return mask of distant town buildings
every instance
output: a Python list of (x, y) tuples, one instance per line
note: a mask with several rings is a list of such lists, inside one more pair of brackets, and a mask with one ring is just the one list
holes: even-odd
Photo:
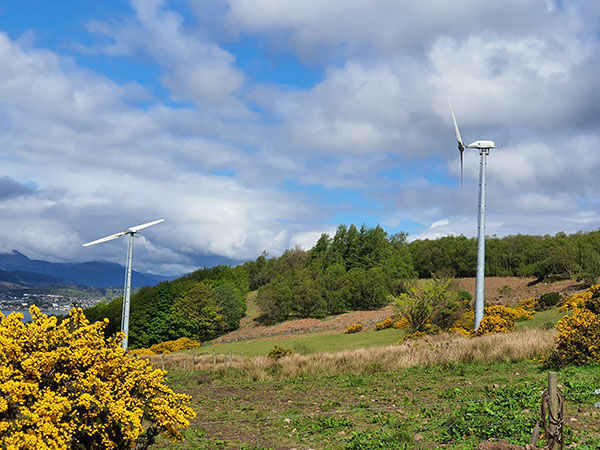
[(89, 308), (106, 299), (101, 297), (93, 298), (81, 298), (56, 294), (41, 294), (31, 293), (13, 294), (9, 292), (0, 292), (0, 309), (4, 312), (27, 310), (30, 306), (35, 305), (41, 310), (46, 313), (55, 314), (64, 314), (74, 307)]

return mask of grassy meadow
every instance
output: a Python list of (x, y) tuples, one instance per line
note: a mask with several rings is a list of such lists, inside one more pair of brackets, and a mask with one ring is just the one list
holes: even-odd
[(294, 350), (295, 353), (306, 354), (320, 352), (336, 352), (378, 346), (394, 345), (405, 332), (393, 329), (386, 329), (381, 331), (370, 330), (355, 334), (331, 333), (310, 334), (297, 336), (288, 336), (270, 337), (229, 343), (209, 345), (194, 349), (193, 353), (202, 355), (215, 353), (227, 355), (231, 354), (245, 356), (265, 356), (276, 345)]
[[(549, 326), (560, 318), (556, 309), (537, 313), (531, 321), (521, 322), (514, 333), (468, 338), (444, 334), (395, 345), (403, 333), (398, 330), (367, 331), (349, 335), (341, 333), (267, 338), (207, 346), (185, 353), (151, 357), (157, 367), (164, 363), (169, 373), (169, 384), (178, 391), (192, 395), (192, 404), (198, 415), (185, 433), (186, 441), (179, 443), (159, 442), (159, 448), (188, 449), (399, 449), (435, 448), (474, 449), (481, 440), (503, 438), (522, 445), (528, 443), (539, 412), (541, 392), (546, 388), (547, 374), (538, 359), (552, 347), (555, 331)], [(559, 387), (565, 396), (565, 443), (585, 450), (600, 447), (600, 409), (593, 407), (600, 397), (593, 392), (600, 388), (600, 367), (567, 368), (558, 373)], [(295, 354), (275, 361), (265, 356), (274, 345), (295, 349)]]

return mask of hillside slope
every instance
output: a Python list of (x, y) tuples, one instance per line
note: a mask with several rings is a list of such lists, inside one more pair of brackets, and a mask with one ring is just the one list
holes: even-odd
[[(346, 330), (349, 325), (359, 322), (368, 327), (373, 327), (378, 322), (394, 314), (394, 307), (390, 305), (374, 311), (354, 311), (321, 319), (303, 319), (289, 320), (275, 325), (267, 326), (261, 324), (259, 320), (260, 312), (255, 303), (256, 292), (252, 292), (248, 298), (247, 314), (240, 323), (240, 328), (210, 342), (217, 343), (222, 343), (273, 336), (296, 335), (320, 332), (338, 333)], [(549, 292), (558, 292), (563, 295), (567, 295), (584, 290), (584, 286), (572, 280), (536, 283), (536, 278), (500, 277), (487, 277), (486, 282), (486, 304), (515, 304), (524, 299), (531, 297), (536, 297)], [(475, 278), (458, 278), (459, 288), (468, 291), (475, 299)]]

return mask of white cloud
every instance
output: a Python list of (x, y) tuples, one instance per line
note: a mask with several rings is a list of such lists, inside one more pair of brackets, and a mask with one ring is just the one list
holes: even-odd
[[(396, 227), (409, 222), (421, 237), (476, 233), (478, 153), (468, 152), (465, 159), (465, 191), (458, 187), (459, 167), (447, 98), (451, 97), (465, 140), (489, 138), (504, 146), (493, 150), (488, 160), (488, 234), (549, 233), (599, 227), (598, 193), (600, 96), (595, 75), (600, 71), (599, 44), (594, 32), (600, 25), (600, 7), (593, 2), (501, 1), (365, 1), (261, 0), (195, 1), (193, 11), (206, 14), (196, 21), (167, 2), (135, 0), (131, 16), (89, 23), (93, 45), (72, 43), (71, 48), (116, 60), (142, 62), (153, 69), (170, 97), (162, 103), (160, 89), (134, 81), (119, 83), (85, 68), (79, 60), (34, 45), (35, 32), (18, 42), (0, 33), (0, 147), (4, 173), (0, 173), (0, 188), (7, 192), (0, 205), (0, 247), (15, 247), (33, 256), (122, 261), (122, 243), (117, 242), (83, 253), (80, 243), (159, 216), (168, 219), (163, 227), (149, 230), (139, 247), (140, 266), (157, 271), (193, 267), (195, 255), (210, 254), (253, 259), (264, 249), (275, 255), (295, 245), (309, 248), (339, 211)], [(223, 41), (237, 35), (267, 43), (268, 51), (293, 54), (318, 68), (324, 77), (311, 88), (294, 88), (294, 76), (286, 86), (259, 83), (239, 68)], [(264, 64), (259, 50), (256, 64)]]
[(201, 107), (208, 107), (214, 113), (229, 115), (250, 115), (249, 111), (238, 101), (234, 94), (243, 85), (245, 78), (242, 72), (235, 67), (235, 61), (233, 56), (214, 43), (203, 39), (189, 30), (184, 23), (183, 17), (173, 10), (166, 8), (163, 0), (135, 0), (131, 2), (136, 17), (123, 23), (111, 24), (95, 21), (88, 24), (88, 30), (98, 35), (109, 38), (113, 41), (109, 44), (86, 47), (77, 46), (82, 52), (99, 52), (118, 57), (139, 57), (140, 51), (154, 60), (165, 72), (162, 78), (163, 85), (170, 91), (173, 99), (180, 101), (191, 101)]
[(439, 220), (431, 224), (429, 228), (432, 229), (444, 226), (449, 224), (449, 221), (445, 219), (441, 219), (443, 220)]
[[(13, 177), (0, 186), (6, 194), (1, 206), (0, 240), (5, 248), (16, 248), (33, 257), (68, 260), (105, 259), (122, 262), (121, 242), (116, 242), (88, 249), (81, 249), (81, 243), (157, 217), (167, 217), (167, 223), (144, 233), (146, 240), (136, 248), (140, 267), (155, 271), (194, 267), (194, 255), (213, 254), (239, 259), (256, 257), (265, 249), (274, 254), (281, 253), (305, 231), (304, 223), (322, 214), (318, 208), (308, 207), (306, 195), (279, 192), (267, 183), (239, 182), (234, 175), (211, 175), (210, 171), (243, 171), (268, 180), (271, 170), (281, 176), (298, 168), (297, 163), (267, 150), (253, 156), (221, 138), (235, 128), (197, 111), (174, 110), (163, 106), (142, 110), (128, 105), (122, 100), (126, 95), (125, 88), (98, 75), (75, 68), (66, 71), (59, 56), (48, 51), (22, 47), (0, 34), (1, 65), (0, 112), (7, 119), (0, 134), (4, 162), (3, 167)], [(33, 181), (37, 186), (36, 190), (14, 180)], [(26, 197), (10, 198), (24, 193)]]

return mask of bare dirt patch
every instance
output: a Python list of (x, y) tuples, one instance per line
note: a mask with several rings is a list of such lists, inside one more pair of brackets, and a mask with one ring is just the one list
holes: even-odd
[(347, 329), (349, 325), (360, 323), (367, 327), (374, 327), (377, 322), (380, 322), (394, 314), (394, 307), (390, 305), (384, 308), (373, 311), (355, 311), (334, 316), (322, 320), (316, 319), (303, 319), (291, 320), (278, 324), (270, 326), (262, 325), (254, 319), (247, 320), (246, 326), (218, 338), (212, 341), (214, 343), (219, 343), (273, 336), (286, 335), (303, 334), (316, 332), (321, 333), (331, 331), (332, 333)]
[[(485, 295), (486, 303), (495, 304), (515, 304), (524, 299), (531, 297), (537, 297), (545, 293), (554, 292), (558, 292), (563, 295), (568, 295), (585, 290), (586, 287), (580, 283), (572, 280), (563, 280), (552, 282), (536, 282), (536, 278), (500, 277), (487, 277), (485, 280)], [(462, 289), (467, 290), (475, 299), (476, 279), (474, 278), (463, 278), (457, 280)]]

